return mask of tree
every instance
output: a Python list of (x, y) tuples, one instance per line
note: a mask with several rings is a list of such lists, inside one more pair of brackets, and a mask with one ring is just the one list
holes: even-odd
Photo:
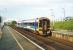
[(11, 26), (14, 26), (12, 27), (16, 26), (17, 22), (16, 21), (12, 21), (11, 24)]
[(16, 21), (12, 21), (13, 26), (14, 25), (18, 23)]

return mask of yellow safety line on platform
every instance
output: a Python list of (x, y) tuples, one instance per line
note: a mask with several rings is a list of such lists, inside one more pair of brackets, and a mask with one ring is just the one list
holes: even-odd
[(7, 28), (12, 35), (15, 40), (21, 49), (22, 50), (24, 50), (20, 43), (18, 41), (10, 30)]

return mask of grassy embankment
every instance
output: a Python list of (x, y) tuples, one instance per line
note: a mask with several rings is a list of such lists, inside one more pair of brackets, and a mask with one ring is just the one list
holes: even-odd
[(55, 22), (54, 27), (54, 29), (58, 29), (65, 30), (73, 30), (73, 20), (69, 20), (67, 21), (61, 21)]

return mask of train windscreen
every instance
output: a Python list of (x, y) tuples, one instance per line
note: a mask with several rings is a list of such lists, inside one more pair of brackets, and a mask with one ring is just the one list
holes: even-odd
[(50, 27), (50, 21), (46, 19), (42, 19), (44, 20), (40, 20), (39, 23), (39, 27), (44, 27), (45, 29)]

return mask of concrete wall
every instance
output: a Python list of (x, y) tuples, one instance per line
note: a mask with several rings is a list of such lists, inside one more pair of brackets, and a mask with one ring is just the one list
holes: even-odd
[(58, 38), (63, 39), (68, 41), (73, 42), (73, 35), (61, 34), (62, 33), (53, 32), (52, 36)]

